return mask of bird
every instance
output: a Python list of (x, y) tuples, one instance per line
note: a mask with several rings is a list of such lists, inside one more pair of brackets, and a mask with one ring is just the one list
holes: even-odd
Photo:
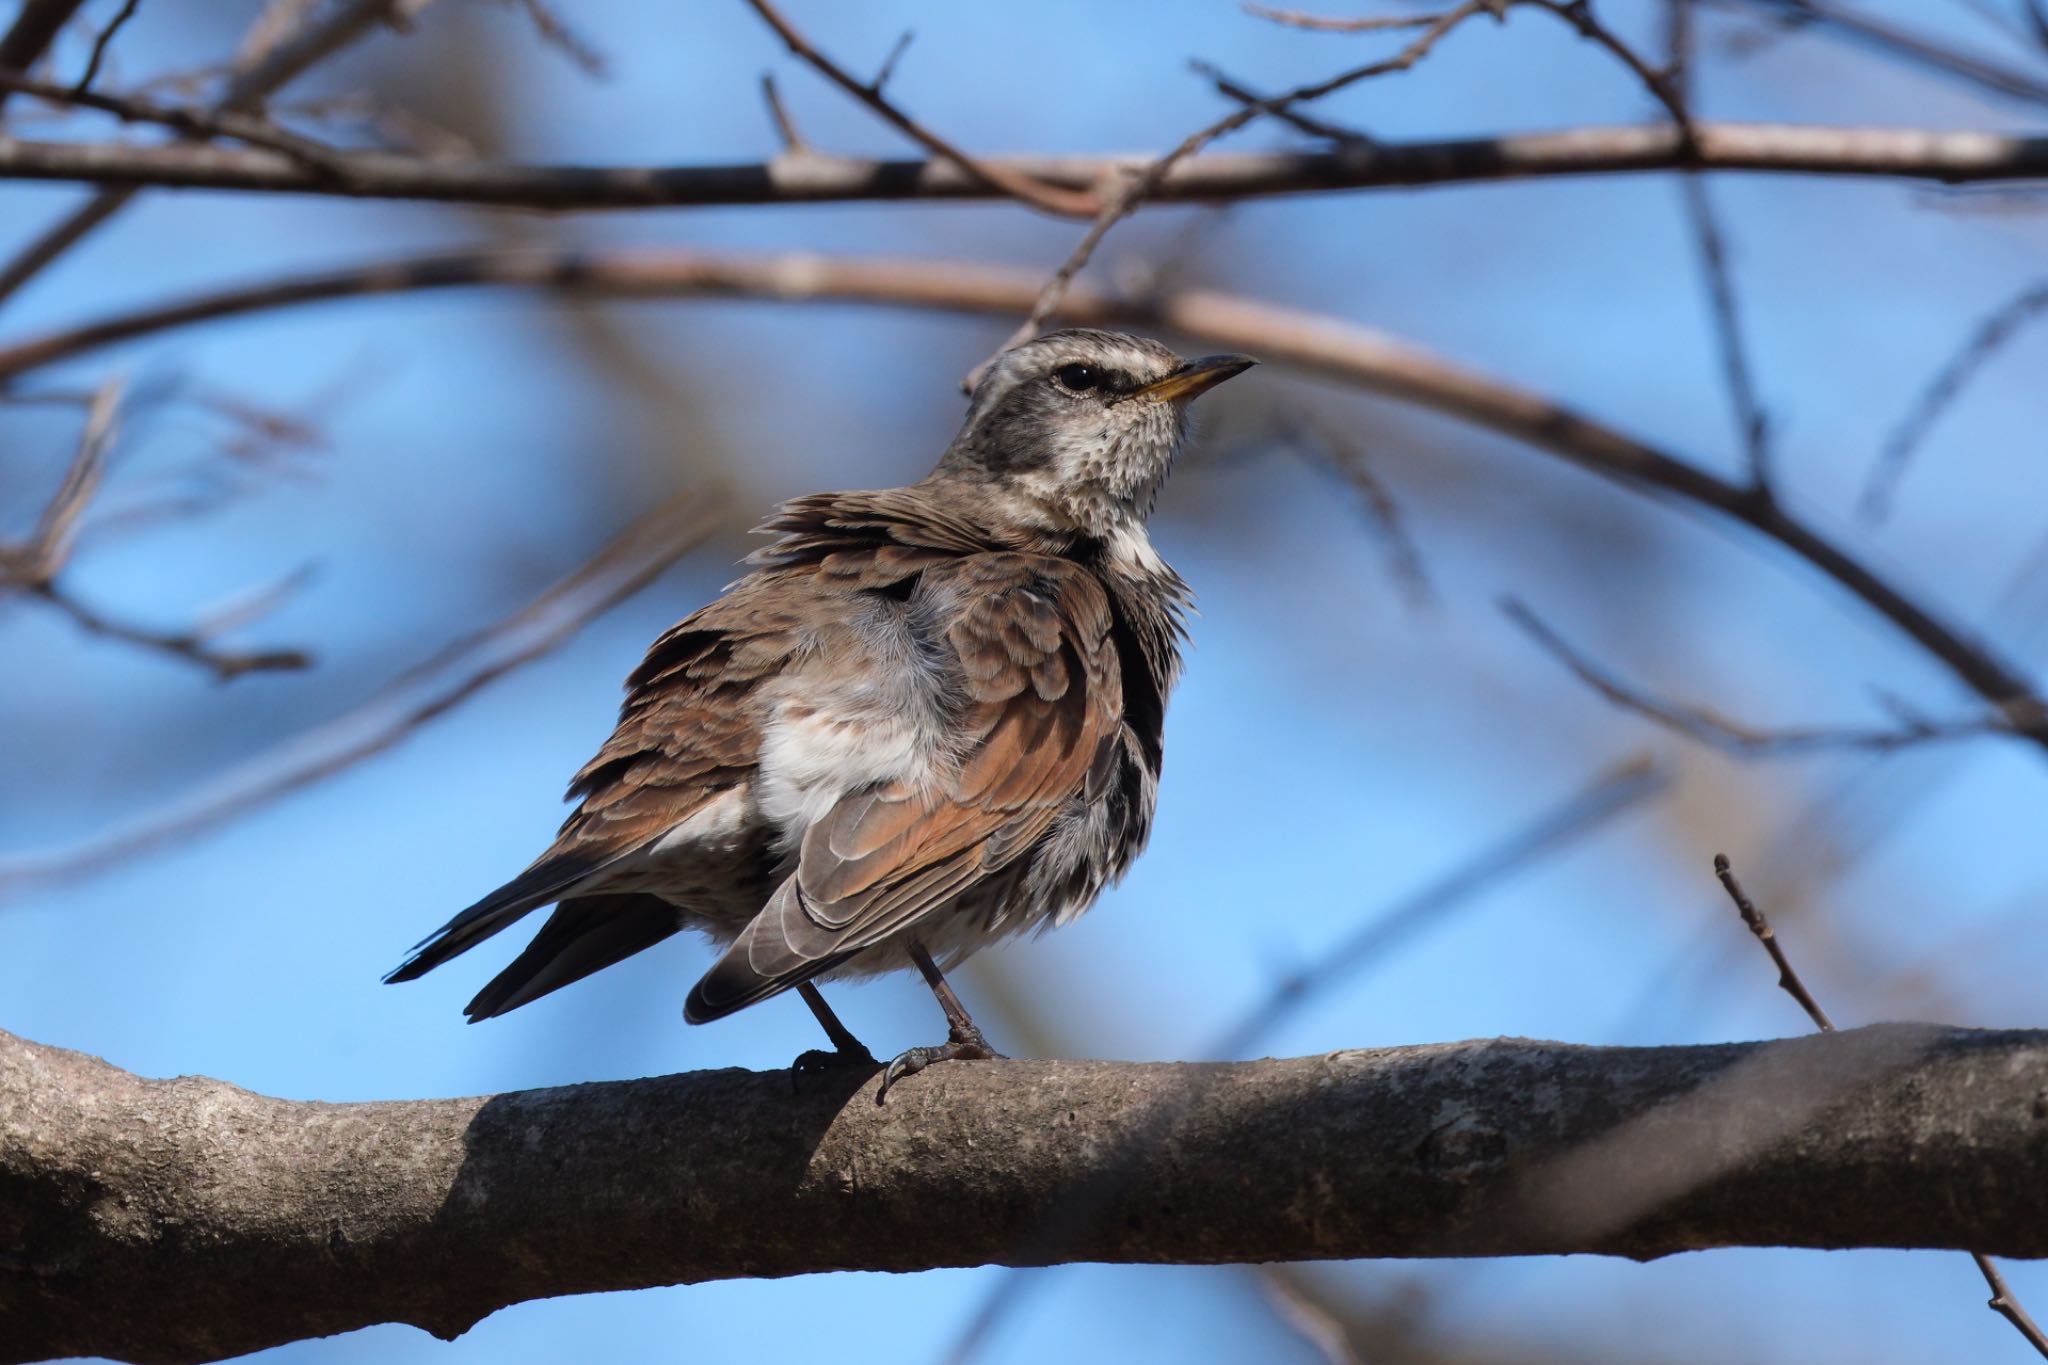
[(724, 594), (661, 635), (629, 678), (616, 729), (568, 787), (574, 806), (553, 843), (524, 871), (423, 939), (385, 981), (412, 981), (547, 904), (555, 909), (526, 948), (467, 1004), (469, 1022), (500, 1016), (691, 927), (723, 950), (686, 997), (686, 1021), (705, 1024), (793, 988), (815, 1014), (833, 1048), (804, 1054), (796, 1065), (878, 1064), (819, 993), (818, 982), (916, 968), (934, 993), (949, 1026), (946, 1043), (904, 1051), (885, 1068), (881, 1089), (940, 1060), (998, 1057), (943, 975), (983, 945), (1073, 921), (1126, 872), (1149, 838), (1161, 774), (1165, 704), (1179, 676), (1191, 591), (1150, 542), (1147, 520), (1187, 435), (1191, 400), (1256, 363), (1241, 354), (1186, 359), (1149, 338), (1071, 328), (1039, 335), (1000, 353), (972, 389), (964, 422), (928, 477), (902, 488), (812, 494), (783, 503), (757, 531), (770, 537)]

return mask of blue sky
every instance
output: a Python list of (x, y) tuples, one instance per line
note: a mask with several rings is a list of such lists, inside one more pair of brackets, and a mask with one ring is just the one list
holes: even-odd
[[(1514, 1034), (1607, 1044), (1755, 1038), (1804, 1029), (1707, 872), (1714, 851), (1734, 855), (1842, 1023), (1897, 1017), (2041, 1026), (2044, 760), (2021, 746), (1986, 741), (1899, 756), (1741, 762), (1688, 745), (1600, 703), (1501, 619), (1496, 598), (1523, 596), (1594, 657), (1645, 686), (1767, 724), (1881, 721), (1880, 692), (1960, 715), (1969, 698), (1891, 628), (1788, 556), (1699, 514), (1607, 486), (1503, 439), (1266, 368), (1227, 389), (1161, 507), (1155, 538), (1201, 595), (1152, 850), (1086, 920), (976, 962), (963, 977), (990, 1030), (1000, 1044), (1042, 1034), (1065, 1055), (1181, 1059), (1373, 913), (1530, 820), (1623, 756), (1649, 750), (1675, 777), (1670, 793), (1485, 896), (1304, 1009), (1262, 1045), (1276, 1053)], [(506, 292), (356, 300), (171, 334), (45, 373), (47, 386), (169, 382), (314, 414), (324, 444), (217, 516), (94, 543), (75, 570), (93, 600), (163, 624), (310, 563), (310, 585), (242, 639), (313, 647), (317, 671), (216, 686), (183, 668), (84, 638), (31, 603), (0, 605), (0, 855), (32, 855), (147, 811), (339, 712), (448, 638), (514, 608), (669, 490), (722, 489), (729, 528), (647, 591), (391, 752), (183, 846), (0, 901), (0, 1027), (153, 1075), (204, 1073), (276, 1095), (339, 1100), (458, 1094), (721, 1065), (779, 1067), (816, 1041), (808, 1013), (787, 999), (696, 1030), (679, 1013), (707, 950), (681, 939), (505, 1019), (469, 1029), (458, 1007), (517, 945), (497, 943), (404, 990), (377, 983), (410, 942), (525, 863), (553, 832), (562, 782), (608, 731), (620, 681), (652, 637), (728, 581), (751, 516), (789, 495), (917, 478), (959, 421), (956, 381), (1012, 324), (879, 310), (661, 301), (585, 309)], [(2020, 335), (1935, 430), (1885, 526), (1853, 523), (1855, 490), (1888, 429), (1977, 319), (2043, 271), (2041, 207), (1888, 183), (1749, 177), (1714, 181), (1791, 503), (1948, 614), (2036, 664), (2042, 616), (1998, 605), (2040, 538), (2043, 333)], [(1729, 471), (1739, 456), (1675, 185), (1662, 176), (1273, 200), (1204, 224), (1182, 268), (1196, 280), (1386, 328)], [(1900, 1361), (2025, 1358), (1959, 1254), (1704, 1253), (1646, 1266), (1588, 1258), (1319, 1267), (1324, 1283), (1370, 1302), (1413, 1291), (1442, 1339), (1481, 1354), (1531, 1342), (1625, 1358)], [(511, 9), (446, 0), (412, 40), (384, 39), (307, 88), (378, 87), (516, 159), (632, 163), (757, 159), (775, 149), (755, 84), (770, 69), (812, 140), (841, 152), (902, 154), (897, 138), (787, 58), (740, 5), (587, 4), (573, 19), (612, 64), (598, 83), (536, 46)], [(1219, 109), (1187, 57), (1272, 89), (1356, 62), (1372, 40), (1288, 33), (1222, 4), (790, 4), (792, 18), (858, 70), (916, 30), (893, 93), (966, 146), (993, 151), (1164, 149)], [(455, 208), (186, 194), (150, 196), (0, 312), (8, 337), (176, 292), (425, 247), (509, 240), (913, 254), (1052, 266), (1076, 229), (1005, 207), (858, 206), (491, 219)], [(450, 1345), (396, 1325), (270, 1352), (279, 1362), (733, 1358), (777, 1323), (771, 1358), (935, 1359), (1004, 1271), (704, 1285), (514, 1306)], [(1315, 1359), (1238, 1269), (1080, 1267), (1040, 1274), (983, 1359)], [(1463, 31), (1412, 73), (1345, 92), (1319, 112), (1384, 137), (1434, 137), (1649, 117), (1641, 91), (1543, 14)], [(2040, 116), (1809, 33), (1734, 52), (1735, 23), (1711, 11), (1700, 97), (1714, 117), (2026, 129)], [(1312, 413), (1350, 442), (1399, 498), (1434, 585), (1434, 609), (1406, 605), (1349, 491), (1271, 437), (1274, 414)], [(136, 80), (225, 51), (254, 6), (161, 1), (122, 35), (111, 79)], [(173, 406), (134, 424), (108, 497), (139, 497), (219, 466), (218, 426)], [(69, 414), (0, 408), (0, 531), (18, 531), (69, 450)], [(918, 982), (899, 979), (836, 993), (848, 1022), (881, 1053), (935, 1037), (939, 1019)], [(1112, 237), (1102, 265), (1156, 260), (1201, 216), (1146, 213)], [(69, 187), (0, 187), (0, 250), (73, 202)], [(1956, 4), (1889, 11), (2047, 69)], [(1653, 6), (1601, 6), (1647, 40)], [(2015, 1285), (2048, 1304), (2048, 1276), (2014, 1266)]]

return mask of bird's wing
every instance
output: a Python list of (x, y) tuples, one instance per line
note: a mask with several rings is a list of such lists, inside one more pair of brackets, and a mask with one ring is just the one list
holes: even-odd
[(1095, 577), (1065, 559), (987, 552), (926, 567), (917, 593), (948, 606), (933, 644), (960, 697), (953, 758), (920, 779), (887, 782), (847, 794), (804, 832), (796, 871), (691, 993), (686, 1013), (695, 1022), (716, 1018), (818, 974), (898, 931), (1028, 850), (1048, 830), (1067, 801), (1107, 784), (1123, 705), (1108, 596)]
[(654, 842), (752, 774), (760, 742), (754, 691), (783, 668), (799, 643), (799, 606), (787, 580), (813, 574), (807, 569), (753, 574), (724, 597), (695, 613), (659, 638), (627, 683), (627, 694), (615, 732), (573, 779), (568, 795), (580, 800), (551, 846), (522, 875), (468, 907), (420, 944), (387, 981), (411, 980), (498, 932), (534, 909), (568, 895), (613, 864)]

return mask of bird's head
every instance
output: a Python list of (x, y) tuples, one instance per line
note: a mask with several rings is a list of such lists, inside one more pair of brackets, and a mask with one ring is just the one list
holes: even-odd
[(1024, 343), (999, 355), (975, 387), (964, 425), (941, 461), (935, 477), (974, 485), (991, 515), (1021, 529), (1102, 537), (1144, 521), (1186, 435), (1188, 406), (1195, 397), (1256, 363), (1248, 357), (1226, 354), (1187, 360), (1157, 342), (1129, 335), (1091, 330), (1062, 330)]

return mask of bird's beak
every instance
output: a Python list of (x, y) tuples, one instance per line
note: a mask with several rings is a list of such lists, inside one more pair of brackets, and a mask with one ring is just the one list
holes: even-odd
[(1187, 401), (1256, 364), (1254, 359), (1245, 355), (1223, 354), (1202, 357), (1189, 361), (1167, 376), (1137, 390), (1134, 396), (1157, 402)]

